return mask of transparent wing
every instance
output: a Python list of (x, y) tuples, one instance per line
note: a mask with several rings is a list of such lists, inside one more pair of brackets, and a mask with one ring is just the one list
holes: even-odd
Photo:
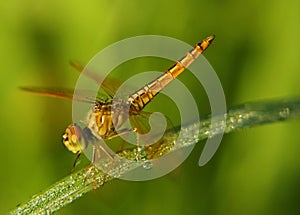
[(105, 101), (108, 99), (105, 95), (99, 94), (98, 93), (96, 98), (94, 98), (95, 93), (87, 90), (77, 90), (75, 96), (74, 94), (74, 90), (65, 88), (61, 88), (47, 87), (49, 88), (43, 87), (20, 87), (20, 89), (29, 92), (34, 93), (45, 96), (58, 98), (67, 99), (71, 100), (74, 99), (77, 101), (95, 104), (95, 100), (101, 101)]
[(149, 123), (150, 116), (154, 113), (142, 111), (138, 114), (130, 115), (130, 120), (132, 127), (137, 128), (138, 135), (141, 134), (147, 134), (151, 131), (151, 136), (143, 136), (143, 138), (137, 138), (141, 145), (145, 145), (145, 150), (147, 151), (147, 155), (148, 159), (152, 159), (160, 156), (168, 152), (160, 150), (166, 150), (165, 144), (167, 144), (170, 150), (174, 145), (175, 141), (177, 137), (174, 126), (172, 122), (168, 117), (164, 115), (166, 122), (166, 128), (161, 128), (161, 120), (151, 120), (151, 127)]
[(102, 77), (98, 74), (92, 71), (84, 70), (84, 67), (76, 61), (72, 60), (74, 61), (70, 61), (70, 65), (78, 71), (86, 76), (92, 80), (98, 85), (99, 85), (112, 99), (115, 94), (117, 90), (121, 85), (121, 83), (116, 80), (109, 78), (104, 78)]
[[(70, 61), (70, 65), (74, 68), (81, 73), (84, 69), (83, 74), (92, 80), (99, 85), (101, 84), (100, 88), (104, 91), (105, 94), (97, 92), (97, 98), (94, 98), (95, 93), (88, 90), (76, 90), (76, 95), (74, 95), (74, 90), (66, 88), (48, 87), (20, 87), (22, 90), (42, 95), (51, 97), (67, 99), (71, 100), (74, 99), (78, 101), (90, 103), (95, 103), (95, 100), (100, 101), (107, 101), (112, 99), (118, 89), (121, 85), (120, 81), (110, 78), (103, 78), (98, 74), (94, 72), (85, 70), (83, 66), (76, 61), (72, 60), (74, 61)], [(126, 86), (126, 88), (134, 92), (134, 88), (130, 86)]]

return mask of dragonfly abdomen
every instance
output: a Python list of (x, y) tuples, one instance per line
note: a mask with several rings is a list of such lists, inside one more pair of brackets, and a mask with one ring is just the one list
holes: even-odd
[(133, 110), (137, 112), (141, 111), (153, 98), (156, 95), (179, 75), (197, 58), (202, 54), (202, 52), (206, 50), (213, 40), (215, 36), (210, 36), (200, 42), (192, 49), (188, 52), (170, 68), (157, 78), (147, 84), (132, 94), (128, 98), (128, 102)]

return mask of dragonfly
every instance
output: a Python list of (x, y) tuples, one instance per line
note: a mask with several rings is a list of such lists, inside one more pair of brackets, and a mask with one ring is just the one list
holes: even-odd
[[(68, 99), (75, 99), (79, 101), (92, 103), (92, 108), (87, 114), (85, 125), (82, 129), (78, 124), (74, 123), (70, 124), (66, 129), (63, 135), (63, 143), (67, 149), (77, 155), (76, 159), (73, 166), (74, 167), (80, 156), (90, 143), (100, 138), (105, 140), (109, 140), (122, 135), (130, 133), (139, 133), (143, 131), (143, 123), (136, 124), (133, 128), (123, 129), (120, 130), (121, 126), (124, 124), (128, 117), (133, 117), (145, 114), (144, 109), (153, 99), (156, 95), (176, 78), (209, 47), (215, 37), (213, 34), (198, 43), (180, 59), (173, 65), (158, 77), (147, 83), (139, 89), (130, 94), (126, 99), (113, 100), (114, 91), (112, 86), (118, 85), (113, 79), (106, 81), (101, 82), (101, 78), (88, 71), (84, 73), (90, 78), (100, 84), (102, 82), (101, 87), (111, 98), (104, 100), (97, 98), (93, 100), (83, 95), (83, 96), (73, 94), (73, 90), (53, 88), (21, 87), (23, 90), (47, 96)], [(106, 150), (95, 146), (93, 149), (92, 163), (96, 162), (100, 150), (105, 152), (110, 157), (112, 157)], [(75, 62), (71, 62), (71, 65), (81, 73), (84, 69), (81, 65)]]

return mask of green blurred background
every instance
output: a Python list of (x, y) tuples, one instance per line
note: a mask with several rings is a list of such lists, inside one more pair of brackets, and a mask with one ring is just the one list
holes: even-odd
[[(128, 37), (147, 34), (155, 34), (173, 37), (193, 45), (202, 38), (211, 34), (216, 34), (216, 39), (205, 55), (215, 69), (224, 88), (228, 106), (254, 100), (282, 97), (299, 96), (300, 66), (299, 56), (300, 50), (300, 3), (296, 0), (278, 1), (261, 1), (255, 0), (247, 2), (235, 0), (219, 1), (156, 1), (95, 1), (22, 1), (13, 0), (0, 2), (1, 113), (1, 152), (0, 214), (6, 213), (20, 203), (27, 201), (30, 196), (68, 175), (75, 156), (65, 150), (61, 143), (61, 135), (66, 127), (71, 121), (71, 102), (62, 100), (37, 96), (19, 90), (18, 86), (55, 86), (74, 87), (78, 76), (68, 64), (69, 59), (77, 59), (85, 63), (99, 51), (108, 45)], [(118, 180), (109, 183), (99, 190), (92, 192), (63, 209), (57, 214), (229, 214), (298, 214), (300, 210), (299, 202), (300, 196), (300, 143), (300, 121), (292, 121), (253, 128), (225, 136), (217, 153), (207, 165), (200, 168), (197, 164), (204, 142), (197, 144), (192, 154), (178, 169), (166, 176), (155, 180), (144, 182), (130, 182)], [(171, 65), (167, 63), (161, 68), (167, 68)], [(190, 80), (184, 73), (183, 79)]]

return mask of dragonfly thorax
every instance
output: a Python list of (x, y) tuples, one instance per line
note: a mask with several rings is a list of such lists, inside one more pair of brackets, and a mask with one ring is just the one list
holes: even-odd
[(100, 137), (106, 139), (116, 134), (116, 130), (120, 128), (128, 118), (129, 110), (130, 105), (126, 101), (120, 100), (115, 99), (104, 103), (102, 102), (96, 102), (91, 111), (89, 111), (86, 121), (86, 125), (96, 137)]
[(63, 136), (63, 143), (68, 150), (76, 154), (81, 154), (87, 146), (88, 142), (93, 141), (98, 138), (108, 139), (113, 136), (117, 134), (117, 130), (121, 127), (128, 118), (128, 114), (136, 114), (134, 111), (130, 110), (131, 106), (130, 103), (122, 100), (115, 100), (117, 99), (106, 102), (100, 102), (96, 101), (92, 109), (88, 113), (85, 124), (85, 127), (82, 129), (75, 123), (68, 126)]

